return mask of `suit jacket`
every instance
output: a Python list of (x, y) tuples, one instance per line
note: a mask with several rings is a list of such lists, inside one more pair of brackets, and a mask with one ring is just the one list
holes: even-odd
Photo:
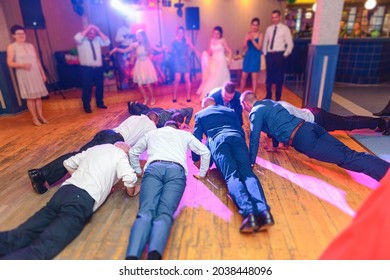
[[(241, 125), (243, 125), (243, 121), (242, 112), (243, 110), (240, 101), (240, 93), (237, 91), (236, 90), (233, 99), (229, 102), (227, 107), (233, 109), (237, 115), (238, 118)], [(222, 88), (220, 88), (220, 89), (212, 91), (209, 96), (210, 97), (214, 99), (217, 105), (220, 105), (225, 106), (224, 101), (222, 97)]]
[[(203, 137), (203, 133), (207, 138), (207, 140), (206, 147), (208, 142), (214, 139), (219, 135), (229, 133), (233, 133), (241, 135), (245, 140), (245, 134), (243, 129), (241, 126), (240, 121), (236, 114), (233, 110), (221, 105), (216, 105), (214, 106), (210, 106), (198, 112), (195, 116), (194, 136), (201, 141)], [(192, 152), (192, 158), (194, 162), (199, 161), (199, 156)]]

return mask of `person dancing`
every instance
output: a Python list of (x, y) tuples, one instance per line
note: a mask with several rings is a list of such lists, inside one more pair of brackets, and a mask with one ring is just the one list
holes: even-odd
[(250, 32), (245, 36), (243, 44), (243, 50), (246, 51), (243, 62), (243, 70), (240, 83), (240, 92), (243, 92), (246, 84), (247, 78), (249, 72), (251, 74), (252, 84), (252, 89), (254, 93), (256, 93), (257, 87), (257, 78), (260, 71), (261, 61), (261, 56), (262, 52), (261, 50), (263, 42), (263, 34), (259, 32), (260, 22), (260, 18), (253, 18), (251, 22)]
[(172, 47), (171, 54), (173, 62), (173, 66), (175, 75), (173, 86), (174, 86), (173, 92), (173, 96), (172, 101), (175, 102), (177, 101), (177, 94), (178, 86), (183, 73), (186, 85), (186, 94), (187, 102), (191, 102), (191, 92), (190, 69), (190, 61), (189, 48), (199, 57), (198, 51), (194, 47), (192, 43), (185, 37), (185, 32), (183, 26), (179, 26), (176, 31), (176, 36), (172, 43)]
[[(147, 104), (150, 98), (150, 106), (155, 104), (153, 85), (157, 82), (157, 74), (153, 64), (149, 56), (152, 55), (153, 49), (150, 45), (146, 32), (140, 29), (136, 33), (137, 42), (133, 43), (128, 47), (124, 49), (119, 48), (115, 48), (110, 52), (110, 56), (111, 55), (116, 52), (126, 53), (134, 49), (136, 50), (137, 56), (136, 62), (134, 66), (133, 75), (133, 79), (134, 83), (137, 83), (142, 95), (144, 99), (143, 104)], [(151, 96), (147, 96), (146, 92), (143, 86), (145, 84), (149, 91), (150, 95)]]
[[(200, 94), (200, 100), (202, 101), (205, 96), (214, 88), (222, 87), (226, 81), (230, 81), (230, 73), (228, 67), (230, 63), (232, 56), (232, 52), (230, 48), (224, 38), (222, 38), (223, 30), (221, 26), (216, 26), (213, 30), (212, 37), (210, 41), (209, 46), (208, 53), (210, 57), (209, 62), (209, 75), (205, 81), (203, 81), (197, 93)], [(228, 55), (228, 58), (226, 59), (225, 51)]]

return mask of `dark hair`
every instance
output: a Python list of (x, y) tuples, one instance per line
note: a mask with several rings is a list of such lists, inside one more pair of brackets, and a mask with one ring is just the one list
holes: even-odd
[(179, 128), (178, 124), (174, 121), (172, 120), (168, 120), (164, 125), (164, 127), (169, 126), (174, 128), (179, 129)]
[(276, 14), (275, 13), (279, 15), (280, 17), (281, 13), (280, 10), (274, 10), (273, 9), (272, 14)]
[(184, 116), (179, 112), (177, 112), (173, 114), (171, 119), (176, 122), (182, 124), (184, 121)]
[(256, 17), (251, 20), (251, 24), (255, 23), (256, 22), (257, 22), (259, 26), (260, 24), (260, 19), (257, 17)]
[(21, 30), (25, 31), (25, 28), (23, 26), (17, 25), (13, 25), (10, 29), (11, 34), (13, 35), (17, 32), (15, 31)]
[(218, 31), (220, 34), (220, 38), (222, 38), (223, 32), (223, 28), (220, 26), (216, 26), (212, 29)]
[(224, 89), (227, 93), (231, 93), (230, 94), (235, 92), (235, 84), (233, 82), (229, 81), (227, 83), (226, 81), (224, 85)]

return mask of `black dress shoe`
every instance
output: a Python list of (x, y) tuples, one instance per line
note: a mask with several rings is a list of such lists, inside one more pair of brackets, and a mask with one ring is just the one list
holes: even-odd
[(41, 172), (39, 169), (31, 169), (33, 170), (28, 170), (28, 175), (31, 181), (33, 189), (39, 194), (43, 194), (43, 193), (47, 192), (48, 189), (44, 186), (45, 181), (46, 181)]
[(251, 233), (255, 231), (259, 228), (259, 225), (254, 214), (253, 213), (249, 213), (244, 219), (240, 227), (240, 232), (243, 233)]
[(88, 109), (84, 109), (85, 113), (92, 113), (92, 111), (89, 107)]
[(100, 105), (96, 107), (98, 107), (98, 108), (102, 109), (106, 109), (109, 108), (105, 105)]
[(259, 228), (255, 231), (261, 231), (266, 230), (275, 224), (272, 214), (267, 210), (265, 210), (258, 215), (257, 215), (256, 219), (258, 224), (259, 224)]
[(383, 126), (381, 126), (383, 136), (384, 135), (390, 135), (390, 117), (387, 117), (382, 119), (384, 123)]

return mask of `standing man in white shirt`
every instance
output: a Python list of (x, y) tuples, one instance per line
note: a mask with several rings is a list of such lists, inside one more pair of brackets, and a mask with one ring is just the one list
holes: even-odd
[(94, 147), (76, 155), (64, 161), (64, 165), (73, 176), (66, 180), (45, 206), (14, 230), (0, 232), (0, 258), (7, 259), (36, 259), (45, 260), (54, 258), (61, 251), (74, 239), (78, 236), (95, 211), (102, 205), (109, 195), (113, 186), (121, 179), (128, 190), (127, 193), (131, 195), (137, 180), (136, 174), (130, 166), (127, 154), (130, 148), (125, 142), (118, 142), (113, 145), (107, 144)]
[(187, 148), (201, 156), (201, 161), (199, 174), (194, 176), (198, 178), (204, 178), (209, 167), (210, 159), (210, 153), (207, 147), (194, 137), (190, 132), (179, 130), (175, 121), (168, 121), (164, 127), (148, 133), (132, 147), (129, 152), (131, 165), (138, 175), (142, 172), (138, 156), (147, 149), (148, 159), (144, 168), (144, 173), (141, 184), (140, 199), (140, 208), (130, 233), (129, 242), (126, 255), (126, 259), (133, 260), (140, 258), (147, 243), (149, 243), (147, 259), (154, 260), (161, 259), (167, 243), (172, 225), (174, 220), (173, 215), (179, 204), (186, 186), (186, 176), (188, 172), (187, 165)]
[(83, 31), (76, 34), (74, 38), (77, 44), (78, 55), (81, 67), (82, 85), (82, 98), (84, 111), (87, 113), (92, 113), (90, 104), (93, 84), (95, 84), (96, 88), (95, 94), (97, 107), (103, 109), (107, 109), (104, 103), (103, 97), (104, 83), (104, 71), (102, 61), (102, 56), (101, 47), (110, 46), (110, 41), (108, 37), (102, 33), (98, 27), (93, 25), (88, 25)]
[(293, 47), (293, 43), (290, 29), (285, 25), (281, 23), (281, 14), (279, 10), (274, 10), (272, 13), (272, 25), (267, 28), (266, 31), (263, 44), (263, 54), (265, 55), (266, 63), (266, 99), (272, 99), (272, 85), (275, 84), (276, 86), (275, 98), (277, 102), (281, 99), (283, 82), (285, 68), (286, 62), (286, 58), (291, 54)]
[(28, 175), (31, 181), (33, 189), (41, 195), (47, 191), (45, 184), (52, 185), (58, 181), (68, 173), (67, 169), (63, 165), (63, 161), (74, 155), (94, 146), (104, 144), (113, 144), (118, 141), (123, 141), (132, 146), (148, 132), (157, 129), (156, 125), (159, 119), (157, 113), (150, 111), (146, 115), (136, 116), (131, 116), (124, 121), (116, 128), (103, 130), (97, 133), (92, 140), (83, 146), (77, 151), (68, 153), (61, 156), (42, 167), (37, 169), (32, 169), (28, 170)]

